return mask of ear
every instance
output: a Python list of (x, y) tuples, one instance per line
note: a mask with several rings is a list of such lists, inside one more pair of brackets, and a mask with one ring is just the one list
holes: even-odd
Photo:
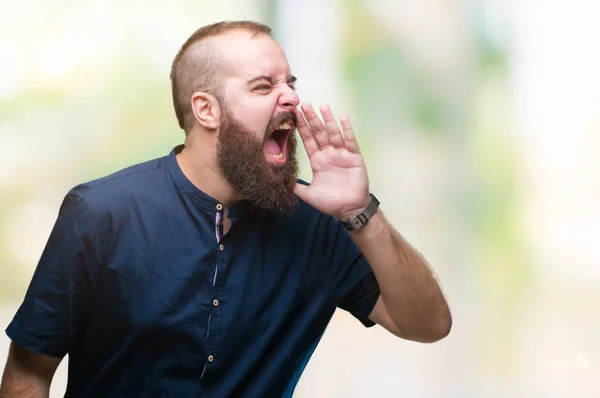
[(204, 92), (197, 92), (192, 95), (191, 104), (192, 111), (197, 122), (204, 127), (211, 130), (216, 130), (218, 127), (218, 122), (220, 115), (220, 106), (215, 96)]

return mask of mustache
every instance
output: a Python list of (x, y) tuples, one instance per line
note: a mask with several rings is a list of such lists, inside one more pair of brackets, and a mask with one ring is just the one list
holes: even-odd
[(295, 127), (297, 124), (297, 119), (296, 114), (290, 111), (285, 111), (287, 112), (282, 112), (275, 116), (269, 123), (267, 127), (267, 137), (271, 135), (277, 126), (278, 127), (282, 123), (291, 120)]

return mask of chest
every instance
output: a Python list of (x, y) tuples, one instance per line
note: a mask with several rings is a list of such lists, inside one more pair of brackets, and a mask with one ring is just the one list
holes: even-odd
[[(162, 228), (153, 228), (140, 219), (128, 219), (127, 228), (118, 229), (97, 293), (88, 341), (91, 345), (103, 340), (107, 351), (121, 352), (128, 357), (148, 353), (169, 359), (172, 368), (180, 372), (182, 368), (202, 374), (205, 379), (225, 374), (231, 379), (236, 373), (241, 379), (256, 369), (273, 366), (274, 375), (279, 374), (280, 368), (292, 369), (297, 360), (321, 335), (337, 306), (336, 295), (331, 288), (332, 284), (323, 270), (317, 235), (308, 228), (297, 226), (305, 224), (280, 222), (268, 224), (233, 223), (225, 235), (221, 219), (217, 218), (180, 217), (162, 220)], [(270, 358), (273, 362), (264, 362), (263, 358)]]
[(204, 228), (192, 225), (179, 225), (175, 234), (172, 226), (139, 235), (114, 252), (107, 267), (99, 290), (106, 312), (112, 312), (114, 320), (119, 322), (118, 328), (159, 334), (178, 333), (197, 335), (210, 334), (212, 328), (218, 327), (220, 331), (260, 331), (270, 327), (283, 314), (292, 314), (320, 302), (327, 291), (327, 282), (321, 270), (317, 250), (311, 246), (309, 237), (291, 233), (283, 228), (275, 229), (256, 228), (249, 225), (232, 228), (224, 235), (218, 219), (214, 224)]

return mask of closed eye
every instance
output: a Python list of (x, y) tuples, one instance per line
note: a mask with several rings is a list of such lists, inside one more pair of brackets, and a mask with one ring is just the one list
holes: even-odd
[(266, 90), (270, 90), (272, 86), (264, 84), (266, 85), (260, 85), (254, 88), (254, 90), (264, 91)]

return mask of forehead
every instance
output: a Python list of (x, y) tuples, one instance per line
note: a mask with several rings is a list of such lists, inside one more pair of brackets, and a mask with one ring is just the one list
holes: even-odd
[(230, 77), (248, 80), (261, 75), (270, 76), (274, 78), (281, 78), (285, 79), (290, 73), (290, 67), (286, 55), (280, 46), (269, 35), (261, 34), (253, 37), (251, 32), (241, 31), (233, 31), (215, 38), (215, 44), (221, 56), (221, 64), (225, 76)]

